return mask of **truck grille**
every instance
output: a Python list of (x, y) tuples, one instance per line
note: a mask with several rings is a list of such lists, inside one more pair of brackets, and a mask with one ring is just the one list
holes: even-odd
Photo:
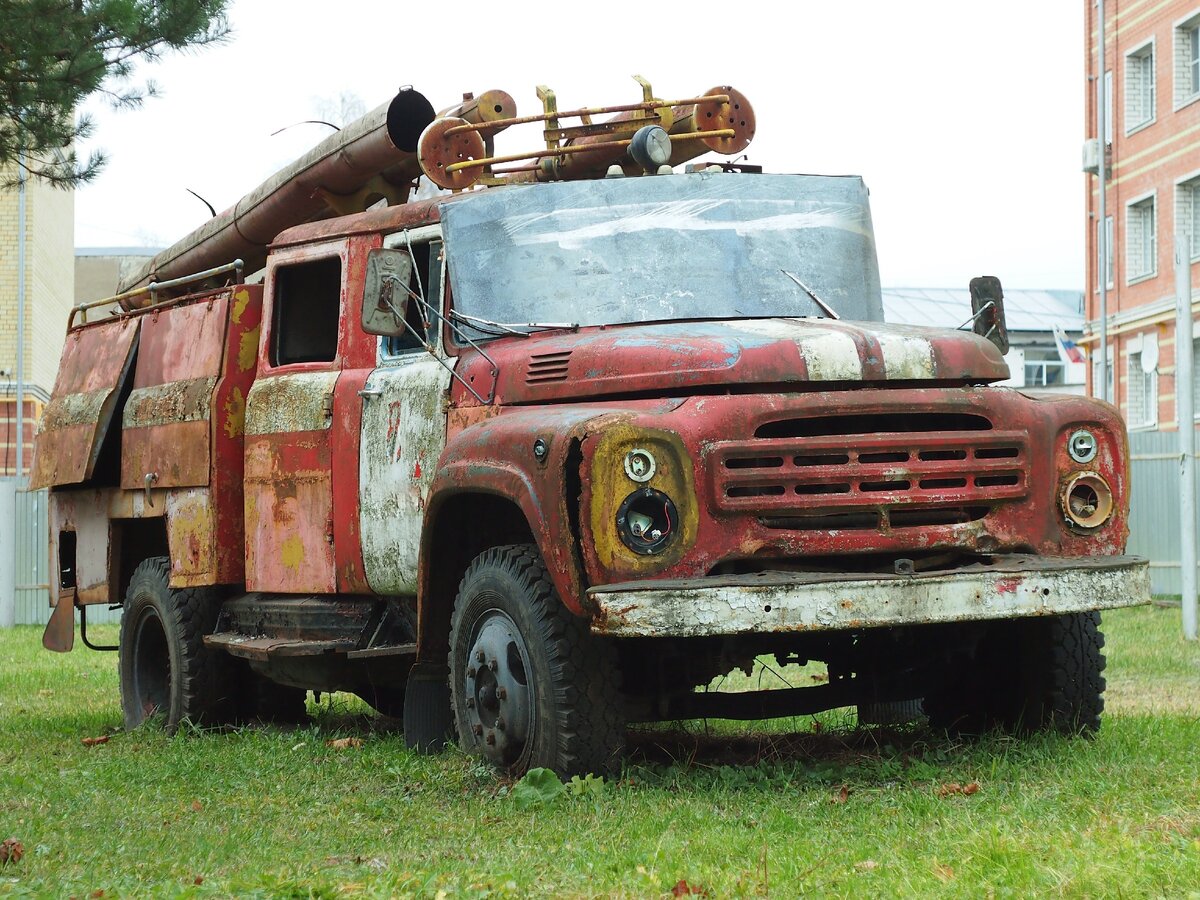
[[(886, 416), (832, 416), (773, 423), (758, 430), (759, 440), (715, 444), (709, 469), (715, 503), (722, 510), (757, 515), (765, 527), (804, 530), (871, 530), (958, 524), (983, 519), (996, 502), (1020, 499), (1028, 494), (1028, 444), (1024, 431), (990, 431), (990, 423), (980, 416), (917, 414), (907, 417), (890, 414)], [(833, 433), (839, 428), (850, 428), (854, 433)]]

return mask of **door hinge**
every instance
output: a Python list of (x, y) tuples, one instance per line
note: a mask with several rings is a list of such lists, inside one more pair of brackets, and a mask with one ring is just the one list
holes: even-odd
[(323, 411), (325, 419), (332, 419), (333, 415), (333, 396), (331, 392), (323, 397)]

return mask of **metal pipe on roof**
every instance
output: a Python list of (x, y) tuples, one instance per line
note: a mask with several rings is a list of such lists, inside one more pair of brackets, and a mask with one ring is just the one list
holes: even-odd
[(421, 93), (405, 87), (393, 99), (335, 133), (227, 209), (160, 254), (119, 285), (119, 294), (152, 281), (170, 280), (241, 258), (251, 273), (264, 266), (267, 246), (283, 228), (347, 212), (344, 202), (359, 206), (359, 211), (389, 190), (406, 199), (409, 184), (421, 173), (415, 152), (421, 132), (434, 118), (433, 106)]

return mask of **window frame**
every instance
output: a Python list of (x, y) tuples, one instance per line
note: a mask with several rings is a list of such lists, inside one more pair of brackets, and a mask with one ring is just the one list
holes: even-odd
[[(1155, 189), (1128, 200), (1125, 205), (1125, 251), (1126, 285), (1132, 285), (1155, 278), (1158, 274), (1158, 239), (1157, 216), (1158, 212), (1157, 193)], [(1150, 226), (1150, 246), (1147, 247), (1145, 233), (1139, 229), (1135, 230), (1132, 219), (1132, 213), (1148, 207), (1150, 211), (1148, 219)], [(1135, 242), (1138, 237), (1144, 259), (1148, 257), (1149, 267), (1136, 272), (1129, 255)]]
[[(346, 242), (298, 248), (294, 251), (283, 251), (270, 260), (267, 276), (264, 280), (264, 298), (269, 307), (265, 312), (263, 325), (268, 331), (262, 347), (264, 370), (271, 372), (327, 371), (341, 367), (344, 351), (347, 278), (348, 259)], [(276, 363), (280, 330), (280, 319), (281, 311), (277, 302), (278, 274), (281, 270), (324, 261), (337, 258), (339, 266), (338, 331), (333, 360), (293, 362)]]
[[(402, 230), (384, 235), (383, 247), (389, 249), (406, 249), (410, 246), (436, 243), (445, 248), (440, 224), (431, 224)], [(403, 347), (397, 350), (389, 349), (390, 337), (379, 336), (377, 348), (377, 359), (380, 364), (398, 364), (422, 357), (429, 352), (422, 346)], [(438, 296), (426, 300), (437, 309), (440, 317), (445, 315), (446, 280), (445, 255), (442, 251), (437, 262), (439, 267)], [(445, 356), (441, 324), (439, 320), (428, 336), (429, 342), (441, 357)], [(422, 286), (427, 293), (428, 284)]]
[[(1186, 224), (1190, 229), (1189, 261), (1193, 264), (1200, 262), (1200, 168), (1176, 179), (1174, 183), (1175, 193), (1174, 197), (1175, 209), (1174, 234), (1181, 234), (1184, 229), (1180, 226)], [(1190, 223), (1185, 222), (1185, 218), (1181, 213), (1183, 195), (1190, 190), (1191, 196), (1188, 201)]]
[[(1152, 37), (1124, 54), (1124, 77), (1123, 86), (1125, 135), (1129, 136), (1154, 124), (1156, 120), (1157, 102), (1156, 67), (1157, 69), (1156, 38)], [(1147, 92), (1145, 84), (1139, 85), (1141, 92), (1138, 103), (1147, 105), (1148, 109), (1142, 110), (1143, 116), (1135, 121), (1131, 115), (1130, 72), (1131, 61), (1136, 61), (1136, 65), (1143, 66), (1148, 59), (1149, 85)]]
[(1200, 100), (1200, 6), (1173, 23), (1172, 32), (1174, 46), (1173, 87), (1174, 99), (1173, 110), (1178, 110)]

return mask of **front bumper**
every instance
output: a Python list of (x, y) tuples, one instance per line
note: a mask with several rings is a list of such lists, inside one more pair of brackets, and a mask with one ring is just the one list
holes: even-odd
[(781, 572), (675, 580), (630, 582), (590, 588), (588, 595), (596, 612), (591, 623), (592, 632), (615, 637), (686, 637), (841, 630), (1063, 614), (1149, 603), (1150, 585), (1147, 560), (1133, 556), (1069, 558), (1002, 554), (958, 569), (906, 575)]

